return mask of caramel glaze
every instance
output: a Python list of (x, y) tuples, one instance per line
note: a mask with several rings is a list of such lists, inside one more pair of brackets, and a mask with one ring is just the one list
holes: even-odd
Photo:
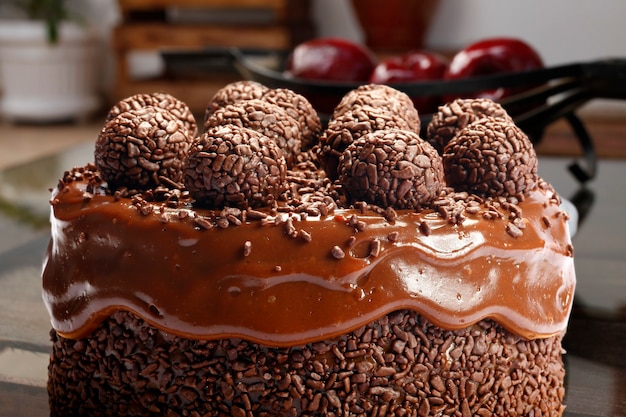
[[(521, 236), (515, 237), (506, 233), (506, 217), (487, 221), (480, 212), (469, 215), (461, 225), (454, 225), (432, 212), (400, 211), (392, 224), (376, 213), (363, 214), (354, 210), (336, 210), (332, 215), (293, 221), (294, 226), (311, 234), (311, 242), (289, 236), (280, 222), (251, 220), (241, 225), (203, 230), (188, 218), (177, 216), (180, 210), (209, 215), (208, 211), (184, 209), (156, 209), (150, 215), (141, 214), (129, 200), (100, 195), (85, 199), (85, 183), (78, 181), (63, 185), (53, 193), (52, 234), (43, 269), (44, 299), (51, 315), (53, 328), (67, 338), (84, 338), (116, 310), (129, 310), (159, 329), (182, 337), (200, 339), (241, 338), (271, 346), (290, 346), (334, 338), (398, 309), (413, 309), (441, 327), (451, 330), (465, 328), (482, 319), (493, 319), (512, 332), (527, 339), (549, 337), (565, 330), (574, 294), (575, 280), (572, 249), (564, 214), (549, 190), (535, 190), (520, 204), (526, 225)], [(368, 226), (359, 232), (347, 221), (353, 213)], [(341, 260), (332, 255), (334, 245), (346, 254)], [(425, 235), (419, 227), (424, 221), (431, 229)], [(381, 250), (372, 252), (375, 239)], [(246, 241), (251, 245), (246, 255)]]

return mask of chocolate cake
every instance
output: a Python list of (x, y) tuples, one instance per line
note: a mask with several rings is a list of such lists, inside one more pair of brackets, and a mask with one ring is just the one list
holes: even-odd
[(497, 119), (502, 118), (508, 121), (513, 121), (501, 105), (489, 99), (483, 98), (458, 98), (453, 101), (440, 106), (433, 116), (427, 127), (426, 140), (441, 153), (446, 145), (456, 134), (460, 130), (479, 119), (489, 117)]
[[(508, 119), (480, 118), (457, 131), (440, 153), (396, 112), (387, 127), (377, 123), (363, 129), (362, 120), (343, 119), (344, 128), (355, 133), (333, 149), (336, 170), (329, 174), (327, 141), (298, 151), (300, 156), (287, 160), (296, 148), (242, 122), (252, 116), (238, 111), (194, 137), (184, 125), (173, 123), (171, 132), (161, 126), (173, 113), (150, 102), (145, 109), (127, 109), (108, 121), (98, 140), (93, 163), (68, 170), (51, 194), (52, 236), (43, 267), (43, 296), (53, 324), (48, 389), (52, 416), (540, 416), (558, 416), (563, 413), (564, 381), (561, 341), (566, 329), (575, 287), (573, 250), (559, 196), (536, 172), (537, 160), (528, 138)], [(215, 106), (209, 119), (229, 107), (265, 106), (257, 96)], [(367, 98), (361, 95), (347, 114), (368, 110)]]

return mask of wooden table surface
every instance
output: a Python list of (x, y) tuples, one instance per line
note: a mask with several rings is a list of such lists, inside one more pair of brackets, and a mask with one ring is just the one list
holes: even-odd
[[(626, 285), (626, 164), (626, 159), (600, 159), (597, 177), (582, 188), (566, 169), (572, 158), (542, 157), (539, 164), (540, 175), (552, 183), (563, 197), (572, 201), (578, 207), (579, 223), (574, 239), (577, 286), (574, 309), (564, 343), (567, 353), (565, 357), (567, 372), (566, 416), (626, 416)], [(49, 235), (46, 219), (48, 211), (48, 188), (54, 186), (61, 173), (72, 164), (83, 164), (91, 159), (91, 146), (80, 146), (72, 151), (0, 173), (0, 416), (24, 417), (49, 415), (45, 386), (47, 375), (49, 317), (41, 299), (40, 266)], [(15, 201), (24, 205), (15, 210)]]

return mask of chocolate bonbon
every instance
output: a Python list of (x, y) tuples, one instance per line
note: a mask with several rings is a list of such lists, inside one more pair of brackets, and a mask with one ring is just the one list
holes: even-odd
[(270, 206), (286, 188), (285, 180), (287, 165), (282, 153), (273, 140), (255, 130), (234, 125), (221, 125), (210, 129), (194, 142), (184, 168), (184, 181), (187, 189), (198, 204), (205, 207), (218, 208), (228, 206), (241, 208)]
[(416, 133), (404, 130), (390, 129), (372, 132), (354, 141), (348, 146), (339, 159), (339, 181), (353, 201), (363, 200), (385, 208), (392, 207), (403, 209), (430, 207), (432, 203), (439, 195), (445, 183), (442, 163), (433, 147), (421, 140)]
[(193, 138), (181, 120), (166, 110), (151, 106), (147, 106), (121, 113), (108, 121), (99, 134), (95, 146), (95, 162), (103, 178), (114, 187), (149, 188), (159, 185), (178, 184), (182, 179), (182, 167)]
[(383, 85), (366, 84), (346, 94), (336, 108), (325, 130), (320, 137), (320, 160), (325, 169), (328, 176), (333, 180), (337, 178), (338, 159), (343, 151), (356, 139), (373, 131), (390, 129), (394, 128), (407, 130), (419, 133), (420, 127), (420, 120), (411, 100), (407, 95), (399, 91)]
[(503, 107), (499, 104), (491, 100), (484, 98), (458, 98), (439, 107), (437, 112), (433, 116), (427, 127), (426, 138), (441, 154), (447, 144), (458, 132), (469, 124), (477, 120), (485, 117), (500, 118), (511, 121), (512, 120)]
[(127, 111), (140, 109), (149, 106), (156, 107), (168, 111), (173, 114), (176, 118), (182, 122), (192, 137), (196, 135), (198, 130), (195, 118), (188, 106), (182, 101), (175, 97), (169, 94), (161, 92), (148, 93), (136, 94), (121, 100), (109, 110), (106, 118), (107, 122), (122, 113)]
[(444, 148), (443, 163), (448, 183), (460, 191), (466, 191), (483, 196), (514, 196), (523, 195), (526, 191), (536, 188), (538, 179), (537, 168), (537, 158), (533, 147), (528, 137), (516, 126), (512, 122), (501, 119), (485, 118), (468, 125), (457, 133)]

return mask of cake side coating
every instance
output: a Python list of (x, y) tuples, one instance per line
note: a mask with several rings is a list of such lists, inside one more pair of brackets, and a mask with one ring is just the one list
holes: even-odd
[(55, 404), (51, 417), (98, 416), (122, 415), (127, 416), (331, 416), (454, 416), (469, 417), (560, 416), (564, 408), (564, 370), (561, 358), (561, 334), (544, 339), (526, 340), (509, 332), (491, 320), (485, 320), (461, 330), (445, 330), (410, 310), (399, 310), (334, 339), (286, 348), (274, 348), (238, 339), (203, 341), (176, 337), (151, 326), (130, 313), (118, 312), (105, 320), (88, 339), (67, 339), (52, 333), (53, 349), (48, 386), (51, 402)]

